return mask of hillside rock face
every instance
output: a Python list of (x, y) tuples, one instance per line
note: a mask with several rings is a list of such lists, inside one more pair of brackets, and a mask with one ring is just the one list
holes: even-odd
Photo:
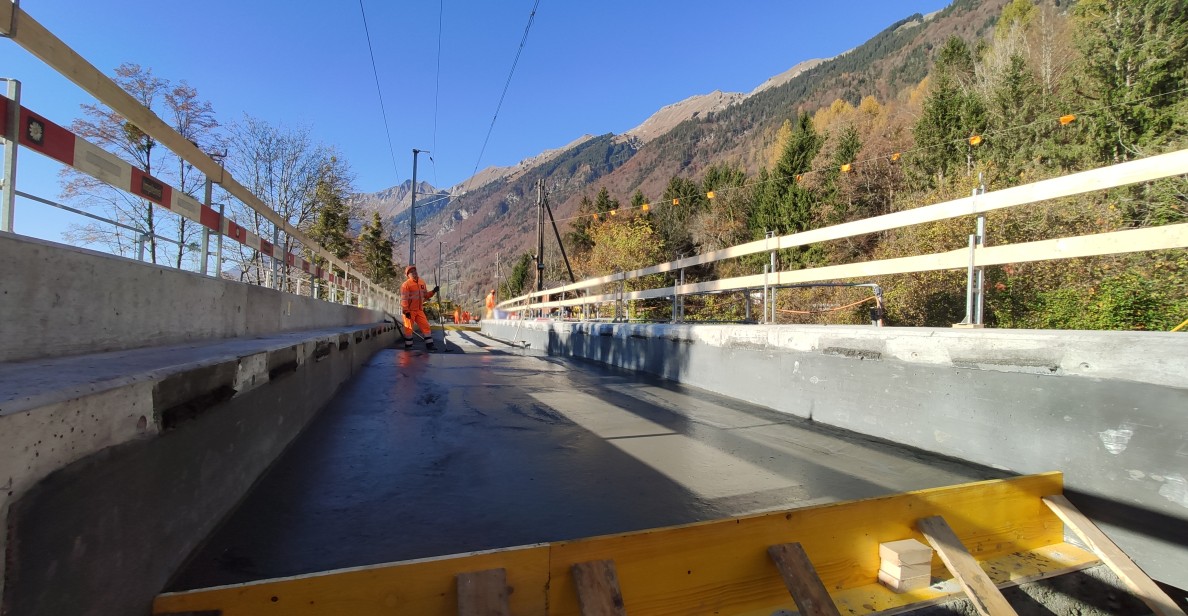
[[(749, 93), (713, 92), (692, 97), (660, 109), (641, 124), (621, 135), (583, 136), (564, 146), (546, 151), (508, 167), (490, 167), (445, 191), (420, 182), (418, 204), (434, 199), (433, 206), (418, 207), (418, 247), (442, 243), (442, 260), (457, 268), (454, 286), (445, 296), (477, 310), (487, 290), (507, 276), (518, 257), (536, 252), (538, 182), (542, 182), (561, 236), (568, 232), (582, 195), (593, 198), (602, 186), (623, 203), (638, 189), (654, 200), (673, 175), (695, 179), (710, 165), (727, 162), (754, 174), (766, 164), (766, 153), (780, 125), (801, 111), (819, 108), (840, 98), (855, 104), (866, 94), (885, 99), (917, 85), (927, 74), (931, 54), (950, 34), (973, 40), (989, 31), (1007, 0), (955, 0), (951, 6), (934, 14), (907, 16), (862, 45), (833, 58), (805, 60), (768, 79)], [(407, 247), (409, 181), (400, 186), (357, 198), (364, 211), (380, 211), (395, 236), (397, 258)], [(547, 217), (544, 222), (546, 263), (561, 261), (556, 240)], [(420, 267), (437, 267), (438, 250), (417, 252)], [(442, 198), (422, 197), (427, 193), (439, 194)]]

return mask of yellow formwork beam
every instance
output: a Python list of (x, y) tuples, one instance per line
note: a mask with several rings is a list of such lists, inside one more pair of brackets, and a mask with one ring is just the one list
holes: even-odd
[[(456, 615), (455, 574), (503, 567), (507, 572), (511, 613), (521, 615), (579, 616), (578, 596), (569, 572), (573, 564), (596, 560), (614, 560), (627, 613), (637, 616), (692, 613), (742, 614), (794, 607), (778, 571), (766, 554), (770, 545), (800, 542), (829, 592), (837, 598), (848, 591), (872, 587), (879, 567), (878, 543), (908, 538), (924, 539), (915, 528), (917, 519), (942, 514), (964, 545), (982, 562), (1063, 544), (1063, 523), (1040, 499), (1063, 492), (1062, 473), (1050, 473), (909, 492), (895, 495), (610, 536), (345, 570), (292, 578), (162, 595), (154, 603), (154, 614), (221, 609), (224, 616), (285, 614), (303, 616), (350, 613), (359, 616), (401, 613)], [(934, 575), (948, 577), (939, 561), (934, 562)]]

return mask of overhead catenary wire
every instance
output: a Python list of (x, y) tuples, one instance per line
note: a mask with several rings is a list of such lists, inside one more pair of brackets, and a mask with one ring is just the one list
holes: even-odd
[[(377, 94), (383, 119), (384, 130), (386, 135), (392, 164), (396, 180), (396, 185), (400, 185), (400, 175), (398, 169), (390, 132), (388, 119), (386, 114), (380, 82), (376, 65), (374, 52), (370, 37), (366, 14), (364, 9), (363, 0), (359, 0), (359, 4), (362, 17), (365, 34), (369, 52), (369, 56), (377, 89)], [(390, 217), (392, 206), (390, 206), (388, 212), (386, 212), (384, 218)]]
[(491, 136), (504, 100), (508, 91), (519, 60), (524, 48), (537, 11), (541, 0), (535, 0), (514, 59), (487, 133), (470, 177), (461, 192), (464, 196), (471, 181), (476, 175)]
[[(439, 0), (439, 12), (438, 35), (435, 86), (434, 117), (434, 122), (431, 152), (437, 152), (437, 133), (439, 113), (440, 89), (441, 61), (441, 55), (443, 32), (443, 24), (444, 0)], [(431, 155), (430, 159), (433, 167), (434, 186), (438, 186), (436, 167)]]

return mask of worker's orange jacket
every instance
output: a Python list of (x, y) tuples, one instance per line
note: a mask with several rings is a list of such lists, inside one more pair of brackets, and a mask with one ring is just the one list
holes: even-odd
[(405, 280), (401, 287), (401, 303), (402, 311), (409, 312), (414, 312), (423, 311), (423, 302), (433, 297), (433, 292), (429, 291), (424, 280), (420, 278), (414, 279), (409, 278)]
[(493, 293), (487, 295), (486, 302), (486, 309), (494, 309), (496, 303), (495, 301), (495, 297)]

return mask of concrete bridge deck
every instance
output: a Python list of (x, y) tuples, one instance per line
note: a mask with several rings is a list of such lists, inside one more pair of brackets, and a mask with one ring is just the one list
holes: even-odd
[(363, 565), (628, 531), (1005, 476), (1003, 472), (825, 427), (761, 407), (642, 374), (524, 351), (472, 332), (448, 332), (449, 354), (385, 349), (378, 352), (303, 433), (171, 584), (175, 591)]

